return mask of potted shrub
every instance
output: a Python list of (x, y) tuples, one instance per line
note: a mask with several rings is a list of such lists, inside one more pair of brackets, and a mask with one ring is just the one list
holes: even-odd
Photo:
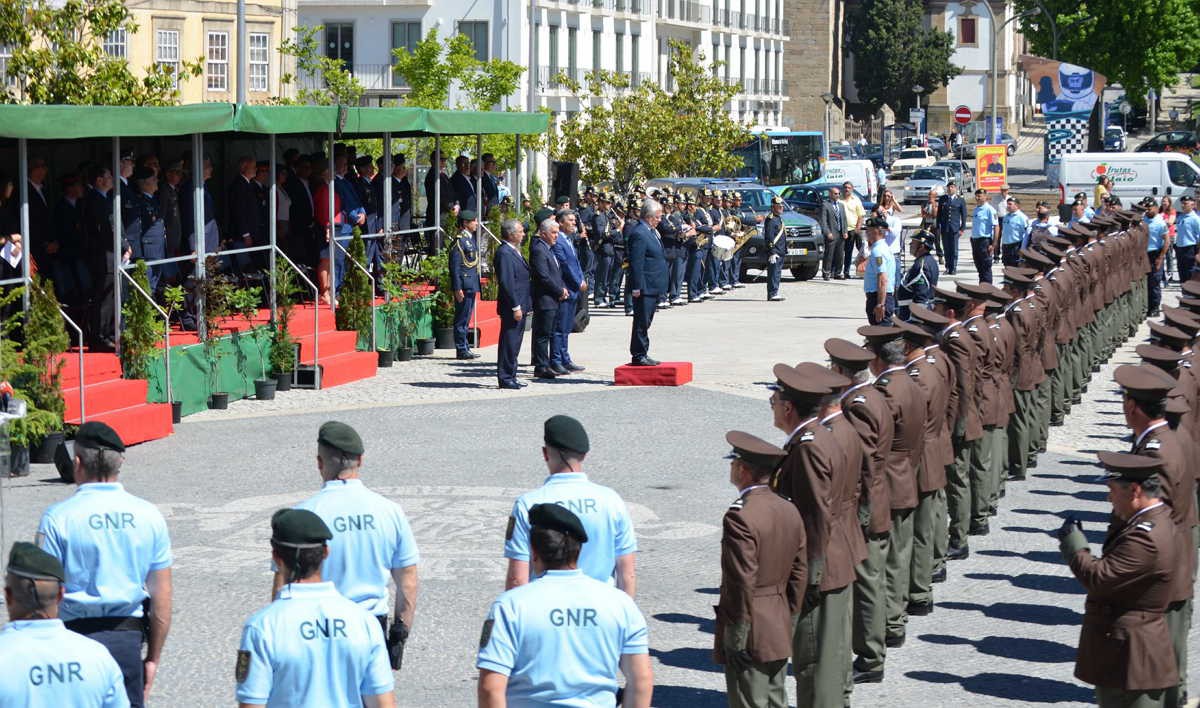
[[(168, 321), (173, 319), (184, 311), (186, 300), (186, 291), (182, 285), (165, 287), (163, 294), (164, 309), (168, 312)], [(177, 424), (181, 422), (182, 414), (182, 402), (178, 400), (171, 400), (173, 423)]]
[[(255, 328), (254, 322), (258, 314), (262, 296), (262, 288), (258, 286), (233, 289), (230, 299), (230, 309), (238, 317), (244, 321), (247, 327), (240, 336), (250, 336), (258, 351), (261, 377), (254, 380), (256, 400), (273, 400), (276, 390), (276, 382), (274, 378), (267, 378), (267, 348), (269, 341), (265, 328)], [(246, 365), (246, 357), (239, 344), (236, 349), (239, 371), (245, 381), (247, 376)]]
[(396, 360), (407, 361), (411, 359), (414, 347), (414, 320), (412, 313), (414, 294), (409, 286), (419, 277), (419, 272), (396, 263), (386, 263), (384, 267), (384, 272), (381, 283), (385, 294), (386, 303), (381, 307), (390, 349), (394, 351)]
[[(29, 404), (25, 416), (11, 421), (9, 425), (10, 459), (9, 476), (24, 476), (30, 474), (31, 448), (40, 445), (52, 432), (61, 432), (61, 418), (53, 412), (38, 409)], [(51, 456), (49, 461), (53, 461), (53, 452)]]
[(362, 264), (365, 260), (365, 246), (360, 229), (356, 227), (347, 250), (344, 278), (337, 294), (336, 324), (337, 330), (358, 332), (358, 349), (369, 346), (373, 324), (373, 294), (369, 277), (351, 261)]
[(290, 331), (290, 325), (294, 311), (295, 297), (299, 291), (298, 283), (290, 266), (280, 259), (277, 263), (275, 276), (277, 319), (272, 329), (271, 346), (269, 357), (270, 369), (275, 379), (277, 391), (290, 391), (297, 360), (296, 343)]
[(10, 377), (13, 386), (23, 391), (31, 409), (36, 409), (40, 414), (29, 438), (30, 447), (37, 453), (34, 461), (44, 463), (52, 461), (54, 448), (64, 440), (62, 434), (65, 409), (61, 383), (62, 372), (65, 362), (63, 357), (69, 346), (70, 341), (52, 283), (35, 274), (29, 291), (30, 307), (23, 325), (24, 341), (20, 363)]
[(204, 296), (203, 314), (205, 327), (205, 337), (203, 343), (206, 361), (209, 367), (209, 386), (210, 396), (208, 404), (210, 409), (225, 409), (228, 405), (228, 393), (218, 390), (219, 384), (220, 364), (225, 355), (219, 331), (222, 320), (230, 315), (230, 297), (234, 288), (227, 277), (217, 272), (219, 268), (219, 261), (214, 257), (210, 257), (206, 264), (206, 276), (199, 284)]
[(436, 288), (430, 300), (432, 309), (436, 349), (454, 349), (453, 335), (454, 301), (449, 271), (448, 252), (444, 251), (437, 256), (426, 258), (422, 263), (423, 274)]
[[(123, 375), (126, 379), (148, 379), (151, 361), (158, 354), (157, 345), (163, 335), (162, 324), (158, 319), (158, 314), (150, 301), (134, 288), (130, 288), (122, 304), (122, 325), (120, 353)], [(135, 264), (130, 274), (134, 282), (148, 293), (149, 287), (146, 263), (139, 260)]]

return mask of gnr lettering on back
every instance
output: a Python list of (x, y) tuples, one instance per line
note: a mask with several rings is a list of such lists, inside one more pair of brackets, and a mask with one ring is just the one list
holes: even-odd
[(560, 627), (597, 627), (597, 611), (592, 608), (554, 608), (549, 611), (549, 618), (552, 625)]
[(305, 621), (300, 624), (300, 634), (304, 640), (346, 638), (346, 620), (339, 618), (327, 618), (309, 621)]
[(376, 530), (373, 514), (364, 514), (362, 515), (351, 515), (335, 517), (333, 521), (334, 530), (338, 532), (371, 530)]
[(559, 505), (565, 507), (577, 515), (584, 514), (596, 513), (598, 509), (596, 500), (592, 498), (580, 498), (578, 499), (571, 499), (555, 502)]
[(81, 663), (76, 662), (63, 663), (31, 666), (29, 670), (29, 680), (32, 685), (37, 686), (50, 685), (56, 683), (67, 683), (84, 680), (81, 673)]
[(88, 518), (88, 523), (89, 527), (95, 530), (123, 530), (129, 528), (135, 528), (134, 515), (129, 512), (112, 512), (101, 514), (91, 514)]

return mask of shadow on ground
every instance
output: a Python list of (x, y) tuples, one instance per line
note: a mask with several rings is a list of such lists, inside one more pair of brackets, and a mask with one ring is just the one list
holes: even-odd
[(1075, 662), (1076, 648), (1059, 642), (1021, 637), (1011, 637), (989, 636), (976, 640), (944, 634), (923, 634), (918, 636), (921, 641), (944, 645), (970, 645), (983, 654), (1016, 660), (1041, 663), (1066, 663)]
[(1082, 621), (1082, 614), (1072, 609), (1050, 605), (1038, 605), (1011, 603), (995, 603), (990, 605), (962, 602), (940, 602), (936, 607), (943, 609), (980, 612), (986, 617), (1023, 623), (1051, 626), (1080, 626)]
[(1069, 702), (1092, 703), (1094, 699), (1094, 692), (1085, 686), (1056, 680), (1003, 673), (982, 673), (967, 678), (944, 672), (928, 671), (913, 671), (905, 674), (914, 680), (932, 683), (959, 683), (969, 693), (1025, 703), (1052, 703)]

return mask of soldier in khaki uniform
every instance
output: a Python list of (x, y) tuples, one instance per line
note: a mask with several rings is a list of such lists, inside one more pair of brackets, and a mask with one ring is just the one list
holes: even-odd
[(829, 339), (824, 344), (833, 371), (852, 380), (840, 397), (843, 416), (853, 427), (864, 449), (861, 492), (857, 518), (865, 543), (866, 557), (857, 567), (853, 588), (852, 645), (856, 658), (846, 691), (848, 696), (853, 683), (876, 683), (882, 680), (886, 649), (885, 645), (887, 609), (886, 562), (892, 525), (890, 496), (886, 468), (894, 433), (894, 422), (883, 394), (872, 385), (875, 379), (868, 366), (875, 357), (872, 352), (843, 339)]
[(725, 438), (733, 449), (725, 458), (730, 460), (730, 480), (740, 494), (726, 512), (723, 521), (720, 599), (716, 609), (714, 660), (725, 667), (728, 703), (731, 708), (787, 708), (786, 667), (792, 648), (794, 617), (800, 613), (807, 584), (807, 562), (803, 521), (795, 506), (769, 489), (770, 476), (784, 457), (784, 450), (747, 433), (731, 430)]
[(1169, 508), (1162, 500), (1161, 461), (1149, 457), (1123, 453), (1099, 452), (1100, 461), (1108, 471), (1106, 478), (1116, 520), (1110, 525), (1100, 559), (1093, 556), (1078, 522), (1068, 517), (1059, 531), (1060, 549), (1071, 570), (1088, 592), (1074, 675), (1082, 681), (1095, 685), (1097, 702), (1101, 708), (1154, 708), (1161, 706), (1167, 689), (1178, 684), (1179, 676), (1164, 614), (1175, 580), (1177, 552), (1177, 532)]
[(869, 367), (876, 378), (874, 385), (884, 396), (893, 419), (895, 432), (886, 465), (891, 505), (892, 527), (886, 564), (887, 602), (886, 646), (893, 648), (903, 646), (906, 637), (907, 609), (912, 560), (913, 514), (918, 502), (917, 469), (923, 456), (926, 404), (924, 394), (907, 373), (905, 365), (905, 348), (901, 328), (875, 325), (860, 327), (857, 331), (866, 341), (866, 345), (876, 356)]
[(1193, 586), (1196, 558), (1193, 536), (1197, 523), (1195, 470), (1188, 466), (1190, 461), (1174, 430), (1170, 429), (1166, 417), (1167, 396), (1175, 385), (1175, 379), (1158, 368), (1147, 365), (1126, 365), (1116, 368), (1114, 379), (1123, 389), (1123, 413), (1134, 437), (1131, 453), (1158, 459), (1162, 465), (1163, 501), (1171, 508), (1171, 517), (1178, 531), (1177, 542), (1179, 557), (1174, 567), (1176, 572), (1166, 613), (1166, 618), (1178, 664), (1179, 684), (1167, 690), (1166, 706), (1182, 706), (1186, 703), (1187, 653), (1187, 638), (1191, 623)]
[[(942, 487), (933, 492), (933, 546), (932, 583), (944, 582), (947, 576), (946, 563), (949, 544), (948, 513), (945, 488), (948, 477), (946, 473), (955, 460), (951, 426), (957, 407), (957, 373), (947, 354), (943, 351), (939, 342), (941, 333), (949, 324), (949, 319), (918, 304), (910, 309), (913, 323), (925, 328), (931, 336), (931, 341), (923, 347), (926, 360), (945, 387), (946, 403), (939, 411), (942, 418), (942, 432), (935, 441), (926, 441), (927, 448), (931, 445), (938, 451), (943, 482)], [(935, 476), (937, 472), (922, 471), (927, 476)], [(921, 523), (919, 518), (915, 523)]]
[(773, 371), (776, 381), (772, 386), (771, 404), (774, 426), (790, 436), (783, 448), (787, 454), (771, 481), (772, 489), (791, 500), (804, 520), (808, 576), (805, 601), (793, 634), (793, 669), (797, 685), (797, 703), (805, 706), (842, 708), (844, 684), (850, 665), (849, 623), (850, 583), (854, 576), (849, 551), (836, 541), (834, 511), (835, 504), (834, 475), (840, 454), (832, 433), (818, 422), (821, 400), (832, 392), (826, 384), (803, 375), (787, 364), (775, 364)]
[(1037, 348), (1041, 341), (1038, 334), (1042, 325), (1041, 309), (1037, 307), (1032, 290), (1034, 282), (1016, 268), (1005, 268), (1005, 290), (1014, 297), (1007, 316), (1015, 331), (1017, 346), (1015, 358), (1015, 412), (1010, 418), (1008, 429), (1008, 480), (1023, 481), (1030, 461), (1029, 450), (1035, 425), (1034, 413), (1036, 405), (1037, 388), (1043, 382), (1045, 375), (1040, 354)]
[(970, 458), (971, 447), (983, 438), (983, 430), (976, 402), (976, 380), (979, 356), (973, 341), (964, 328), (960, 318), (966, 310), (969, 298), (960, 293), (935, 287), (935, 312), (948, 319), (949, 323), (940, 333), (940, 346), (952, 365), (955, 378), (954, 390), (947, 413), (955, 457), (955, 462), (946, 466), (947, 482), (946, 491), (949, 525), (949, 546), (946, 557), (949, 561), (969, 558), (968, 536), (970, 517), (970, 488), (967, 462)]
[(1007, 318), (1007, 312), (1013, 297), (993, 284), (989, 284), (990, 291), (985, 306), (986, 313), (985, 318), (995, 340), (992, 352), (993, 366), (996, 371), (999, 394), (999, 402), (990, 461), (991, 478), (989, 482), (990, 494), (987, 511), (989, 517), (997, 514), (998, 500), (1004, 495), (1008, 464), (1007, 433), (1008, 424), (1015, 410), (1013, 382), (1015, 355), (1017, 345), (1015, 331)]
[(1000, 399), (1001, 387), (997, 365), (995, 335), (986, 319), (986, 305), (991, 293), (990, 284), (957, 283), (958, 291), (970, 298), (963, 313), (962, 327), (974, 345), (976, 353), (976, 402), (983, 434), (978, 443), (970, 446), (970, 455), (966, 462), (968, 471), (967, 478), (970, 489), (970, 516), (969, 535), (987, 535), (989, 531), (988, 515), (994, 475), (992, 458), (997, 439), (997, 427), (1008, 422), (1005, 407)]

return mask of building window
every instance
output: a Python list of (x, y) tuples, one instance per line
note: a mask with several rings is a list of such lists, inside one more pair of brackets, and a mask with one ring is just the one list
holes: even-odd
[(123, 59), (127, 57), (127, 34), (125, 28), (118, 28), (108, 33), (103, 44), (103, 48), (105, 52), (110, 58)]
[(602, 30), (592, 30), (592, 71), (595, 72), (602, 70)]
[(206, 65), (207, 89), (213, 91), (228, 91), (229, 33), (209, 31), (207, 35), (207, 60)]
[(578, 80), (577, 69), (577, 53), (578, 49), (577, 45), (578, 41), (577, 37), (578, 31), (576, 27), (568, 27), (568, 53), (567, 62), (568, 60), (567, 72), (572, 80)]
[(16, 85), (16, 81), (15, 77), (10, 77), (7, 70), (9, 61), (12, 57), (12, 50), (11, 46), (4, 44), (0, 44), (0, 79), (5, 87), (11, 87)]
[(559, 72), (559, 27), (556, 25), (549, 25), (548, 30), (548, 84), (553, 87), (558, 86), (557, 76)]
[(178, 87), (178, 78), (180, 51), (179, 42), (180, 34), (178, 30), (155, 30), (155, 61), (156, 65), (169, 69), (174, 79), (174, 85)]
[(470, 40), (475, 51), (475, 58), (482, 62), (489, 61), (488, 29), (488, 22), (484, 21), (463, 21), (458, 23), (458, 29), (459, 33), (465, 36)]
[(354, 55), (354, 37), (353, 24), (349, 23), (325, 23), (326, 56), (331, 59), (340, 60), (348, 71), (353, 71)]
[(630, 39), (631, 47), (631, 69), (632, 85), (636, 86), (640, 83), (639, 68), (640, 63), (639, 58), (639, 43), (640, 35), (633, 34)]
[(958, 24), (958, 46), (978, 46), (977, 27), (977, 17), (960, 17)]
[[(392, 50), (402, 49), (411, 54), (415, 51), (417, 45), (421, 40), (421, 22), (392, 22)], [(402, 76), (393, 71), (392, 82), (393, 87), (401, 87), (407, 84)]]
[(624, 34), (621, 32), (617, 32), (615, 36), (615, 71), (618, 73), (624, 73)]
[(265, 92), (269, 90), (269, 35), (265, 33), (249, 33), (248, 38), (249, 45), (248, 64), (248, 91)]

